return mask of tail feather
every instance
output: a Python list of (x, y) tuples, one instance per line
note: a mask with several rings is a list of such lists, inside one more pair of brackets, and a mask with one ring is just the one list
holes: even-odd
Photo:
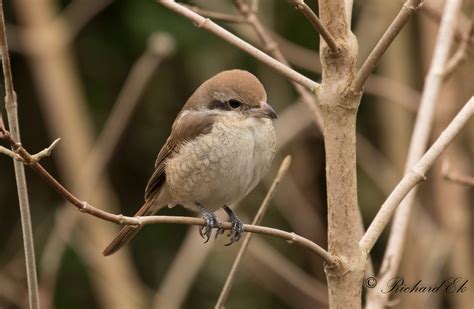
[[(103, 252), (103, 256), (108, 256), (113, 254), (123, 247), (130, 240), (140, 231), (140, 227), (130, 226), (124, 226), (119, 232), (118, 234), (106, 248)], [(145, 202), (145, 203), (134, 216), (136, 217), (139, 216), (151, 215), (155, 212), (151, 207), (155, 204), (151, 202)]]

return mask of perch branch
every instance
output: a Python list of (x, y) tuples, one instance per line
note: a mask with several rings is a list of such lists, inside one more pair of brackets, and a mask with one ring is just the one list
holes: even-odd
[[(224, 285), (216, 304), (215, 307), (217, 309), (223, 308), (232, 287), (235, 276), (238, 268), (247, 249), (251, 239), (252, 234), (247, 234), (244, 239)], [(291, 157), (287, 156), (282, 162), (278, 171), (277, 175), (274, 180), (262, 203), (257, 212), (257, 213), (252, 222), (252, 225), (259, 225), (281, 181), (286, 174), (290, 165), (291, 161)]]
[[(29, 304), (30, 308), (39, 308), (39, 298), (36, 267), (33, 235), (28, 194), (26, 179), (25, 175), (24, 166), (20, 161), (13, 159), (19, 203), (25, 258), (28, 290)], [(17, 97), (14, 88), (7, 41), (5, 24), (3, 6), (3, 1), (0, 0), (0, 38), (2, 65), (5, 87), (5, 108), (7, 112), (9, 127), (15, 139), (20, 142), (20, 136), (17, 105)], [(5, 126), (2, 119), (0, 122), (0, 136), (3, 138), (7, 137)]]
[(305, 2), (304, 0), (288, 0), (291, 4), (305, 16), (324, 40), (331, 50), (332, 52), (336, 52), (338, 48), (336, 43), (334, 39), (321, 22), (318, 17), (313, 11)]
[(359, 243), (360, 249), (368, 253), (371, 250), (389, 221), (398, 206), (407, 194), (419, 183), (425, 179), (425, 174), (434, 163), (435, 161), (448, 146), (474, 113), (474, 97), (471, 98), (462, 109), (420, 160), (406, 174), (398, 184), (381, 207), (379, 211), (366, 232), (363, 236)]
[[(131, 217), (113, 214), (94, 207), (88, 203), (80, 200), (68, 190), (37, 162), (35, 162), (30, 154), (18, 143), (13, 139), (8, 131), (0, 128), (0, 132), (4, 135), (3, 137), (12, 147), (17, 154), (20, 155), (24, 162), (29, 162), (28, 166), (32, 168), (37, 173), (66, 200), (76, 207), (82, 212), (110, 222), (122, 225), (126, 225), (141, 226), (147, 224), (151, 224), (166, 223), (171, 224), (206, 225), (203, 219), (189, 217), (163, 216)], [(244, 229), (248, 232), (269, 235), (286, 240), (290, 243), (295, 243), (307, 248), (322, 257), (324, 261), (330, 265), (338, 263), (338, 258), (331, 255), (323, 248), (311, 241), (297, 234), (267, 227), (252, 225), (244, 225)], [(232, 229), (231, 222), (223, 223), (223, 228), (226, 230)]]
[(385, 32), (361, 67), (357, 73), (351, 85), (353, 91), (358, 92), (361, 90), (367, 79), (373, 71), (381, 58), (391, 44), (409, 20), (409, 18), (416, 10), (420, 8), (423, 1), (421, 0), (407, 0), (398, 14), (392, 23)]
[(264, 63), (279, 73), (296, 82), (302, 85), (311, 91), (315, 91), (319, 86), (319, 84), (310, 79), (298, 72), (281, 63), (230, 32), (216, 24), (208, 18), (205, 18), (188, 8), (171, 0), (157, 0), (158, 3), (172, 11), (190, 20), (198, 27), (210, 32), (247, 53)]

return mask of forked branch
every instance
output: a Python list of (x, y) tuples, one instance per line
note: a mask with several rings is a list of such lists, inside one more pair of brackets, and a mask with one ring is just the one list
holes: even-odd
[(394, 40), (409, 20), (409, 18), (415, 11), (421, 7), (423, 0), (407, 0), (398, 14), (392, 23), (385, 32), (359, 70), (352, 83), (352, 90), (356, 92), (360, 91), (368, 78), (375, 68), (383, 55)]

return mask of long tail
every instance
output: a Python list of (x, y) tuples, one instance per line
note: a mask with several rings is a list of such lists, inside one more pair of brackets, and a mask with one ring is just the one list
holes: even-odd
[[(125, 226), (119, 231), (119, 233), (106, 248), (103, 252), (103, 256), (108, 256), (113, 254), (120, 249), (138, 233), (140, 229), (139, 227)], [(138, 211), (134, 216), (141, 216), (150, 215), (155, 212), (151, 207), (154, 206), (154, 202), (146, 202)]]

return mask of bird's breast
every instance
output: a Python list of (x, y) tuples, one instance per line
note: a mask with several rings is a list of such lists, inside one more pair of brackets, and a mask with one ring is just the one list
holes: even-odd
[(255, 187), (268, 170), (275, 153), (276, 145), (276, 137), (272, 122), (268, 119), (248, 117), (236, 119), (224, 117), (214, 123), (210, 132), (200, 136), (182, 145), (177, 152), (166, 164), (166, 180), (168, 188), (176, 203), (191, 207), (197, 202), (212, 210), (239, 201)]

